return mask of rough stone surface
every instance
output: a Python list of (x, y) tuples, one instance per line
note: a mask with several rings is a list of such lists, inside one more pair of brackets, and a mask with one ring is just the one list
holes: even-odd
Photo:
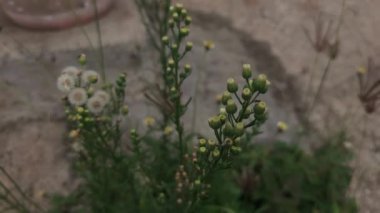
[[(318, 62), (313, 66), (315, 54), (305, 35), (304, 28), (312, 29), (312, 15), (321, 11), (324, 18), (332, 21), (335, 28), (342, 6), (341, 1), (315, 0), (290, 0), (286, 1), (266, 0), (184, 0), (185, 4), (190, 8), (196, 23), (192, 29), (192, 38), (195, 44), (201, 45), (203, 39), (213, 39), (217, 48), (205, 57), (201, 48), (196, 48), (188, 61), (196, 63), (194, 76), (201, 72), (202, 84), (198, 109), (202, 119), (196, 120), (200, 130), (204, 130), (207, 125), (206, 118), (218, 110), (213, 97), (224, 90), (225, 80), (229, 77), (240, 78), (240, 67), (242, 63), (253, 63), (258, 71), (268, 74), (272, 80), (274, 87), (266, 99), (271, 107), (271, 118), (265, 128), (263, 138), (271, 137), (278, 119), (289, 122), (295, 132), (299, 125), (296, 111), (305, 95), (305, 88), (317, 86), (326, 62), (326, 56), (320, 56)], [(67, 65), (74, 65), (77, 54), (85, 52), (91, 60), (89, 66), (94, 69), (98, 68), (97, 52), (92, 48), (97, 46), (96, 30), (93, 24), (64, 31), (52, 32), (27, 31), (14, 26), (0, 14), (0, 24), (4, 28), (0, 35), (0, 137), (0, 161), (30, 194), (37, 196), (39, 191), (45, 191), (51, 193), (70, 189), (66, 186), (73, 178), (69, 168), (68, 145), (64, 138), (65, 127), (62, 121), (62, 109), (59, 102), (60, 94), (55, 88), (55, 80), (62, 68)], [(377, 39), (380, 33), (380, 15), (376, 12), (380, 7), (380, 2), (373, 0), (346, 0), (344, 19), (340, 32), (341, 50), (338, 58), (333, 64), (324, 88), (322, 97), (311, 116), (313, 123), (327, 135), (336, 129), (345, 128), (349, 134), (349, 141), (356, 153), (356, 159), (353, 165), (355, 169), (355, 176), (352, 186), (352, 192), (358, 200), (361, 212), (380, 212), (380, 207), (377, 202), (380, 197), (379, 189), (380, 169), (379, 164), (378, 139), (379, 113), (366, 115), (357, 98), (358, 89), (355, 74), (356, 67), (365, 64), (368, 56), (373, 56), (374, 60), (379, 54), (379, 43)], [(143, 92), (145, 88), (143, 81), (154, 82), (155, 62), (145, 39), (144, 29), (131, 2), (119, 0), (116, 9), (101, 21), (103, 41), (105, 46), (106, 66), (112, 79), (118, 72), (127, 72), (129, 83), (127, 100), (133, 112), (129, 126), (141, 126), (141, 120), (145, 115), (156, 114), (154, 108), (144, 99)], [(185, 86), (185, 94), (190, 97), (194, 92), (193, 87), (194, 77)], [(309, 81), (311, 70), (316, 70), (314, 79)], [(190, 109), (188, 120), (192, 120)], [(290, 135), (284, 135), (285, 139), (289, 139)]]

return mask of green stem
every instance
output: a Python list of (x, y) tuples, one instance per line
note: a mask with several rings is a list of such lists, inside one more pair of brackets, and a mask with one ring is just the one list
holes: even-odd
[[(197, 73), (195, 85), (195, 91), (193, 97), (193, 108), (191, 128), (191, 132), (194, 133), (197, 131), (196, 126), (196, 122), (198, 107), (198, 94), (200, 90), (200, 83), (202, 80), (202, 73), (200, 68), (199, 70), (198, 68)], [(202, 65), (203, 65), (206, 60), (207, 52), (205, 52), (205, 57), (203, 57)], [(202, 68), (204, 66), (200, 67)]]
[(106, 83), (105, 63), (104, 58), (104, 52), (102, 38), (100, 23), (99, 11), (98, 10), (97, 4), (97, 0), (91, 0), (93, 1), (95, 14), (96, 20), (96, 28), (98, 41), (99, 55), (99, 60), (101, 72), (102, 78), (103, 83)]

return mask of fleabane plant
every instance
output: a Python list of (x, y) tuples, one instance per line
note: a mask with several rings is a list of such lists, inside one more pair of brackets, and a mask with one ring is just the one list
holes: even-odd
[[(226, 89), (221, 98), (222, 106), (217, 114), (204, 122), (208, 123), (215, 136), (210, 138), (194, 138), (193, 133), (184, 128), (183, 116), (187, 111), (192, 99), (184, 99), (182, 85), (192, 73), (192, 66), (186, 61), (186, 56), (192, 51), (193, 43), (188, 40), (192, 19), (181, 3), (168, 8), (167, 27), (166, 35), (160, 38), (162, 48), (160, 54), (162, 85), (158, 86), (162, 97), (146, 96), (161, 109), (163, 121), (158, 129), (154, 127), (156, 120), (152, 117), (145, 118), (144, 123), (149, 131), (143, 133), (131, 128), (129, 140), (121, 141), (123, 130), (120, 125), (128, 111), (128, 107), (124, 104), (126, 81), (126, 76), (122, 73), (113, 84), (106, 83), (97, 72), (84, 69), (86, 62), (84, 55), (79, 61), (80, 67), (71, 66), (64, 69), (58, 78), (57, 85), (64, 95), (65, 110), (70, 129), (69, 135), (76, 143), (75, 149), (79, 154), (79, 159), (75, 163), (83, 179), (83, 186), (76, 191), (82, 195), (81, 199), (85, 201), (84, 210), (108, 212), (174, 212), (196, 212), (208, 196), (208, 192), (213, 186), (212, 178), (221, 170), (230, 169), (238, 154), (245, 151), (246, 145), (266, 118), (268, 109), (264, 101), (259, 100), (259, 96), (266, 93), (270, 84), (265, 75), (261, 74), (254, 77), (251, 66), (247, 64), (242, 65), (242, 76), (245, 82), (241, 87), (233, 78), (228, 79)], [(214, 47), (213, 42), (208, 41), (203, 45), (207, 52)], [(163, 134), (155, 134), (157, 129)]]
[(117, 79), (115, 84), (105, 84), (97, 72), (92, 70), (86, 70), (81, 67), (70, 66), (63, 69), (61, 75), (58, 77), (57, 84), (58, 89), (64, 94), (63, 100), (65, 108), (65, 112), (69, 125), (70, 131), (69, 135), (77, 144), (77, 148), (81, 147), (86, 154), (90, 154), (89, 150), (93, 150), (95, 147), (107, 150), (113, 150), (117, 149), (121, 138), (120, 124), (128, 112), (128, 107), (124, 103), (126, 80), (125, 74), (121, 74)]
[(164, 82), (164, 91), (167, 95), (168, 100), (170, 104), (171, 111), (169, 114), (169, 118), (175, 125), (178, 138), (179, 159), (181, 159), (187, 150), (187, 146), (184, 140), (184, 130), (183, 123), (181, 119), (186, 111), (191, 99), (184, 102), (182, 99), (182, 83), (191, 75), (192, 68), (190, 64), (182, 62), (187, 54), (192, 50), (193, 44), (192, 42), (186, 40), (190, 32), (190, 25), (192, 20), (187, 11), (182, 4), (176, 4), (176, 6), (172, 6), (169, 8), (168, 29), (168, 35), (163, 36), (161, 40), (163, 48), (164, 59), (161, 60), (162, 66), (162, 74)]
[(218, 114), (208, 119), (209, 126), (214, 131), (215, 139), (207, 139), (203, 138), (198, 141), (198, 154), (203, 160), (199, 162), (198, 167), (201, 171), (202, 176), (206, 176), (211, 171), (219, 167), (228, 167), (234, 155), (239, 153), (243, 150), (240, 145), (241, 139), (245, 134), (251, 134), (250, 129), (264, 122), (267, 116), (267, 107), (265, 102), (258, 99), (260, 95), (266, 93), (270, 84), (265, 75), (261, 74), (256, 77), (258, 78), (252, 78), (252, 72), (250, 64), (244, 64), (243, 67), (242, 75), (246, 82), (239, 94), (239, 86), (233, 78), (227, 79), (227, 90), (223, 93), (221, 101), (223, 106)]
[(209, 125), (215, 136), (214, 138), (200, 138), (195, 146), (191, 155), (185, 155), (185, 165), (180, 165), (175, 176), (178, 197), (177, 204), (185, 206), (190, 209), (194, 208), (201, 203), (202, 200), (207, 198), (209, 188), (214, 186), (210, 185), (212, 177), (216, 175), (218, 171), (232, 168), (232, 163), (238, 154), (245, 151), (243, 147), (247, 147), (251, 137), (256, 133), (261, 124), (266, 120), (268, 113), (267, 104), (263, 101), (259, 100), (260, 95), (265, 94), (269, 87), (270, 83), (265, 75), (261, 74), (254, 78), (252, 75), (252, 70), (250, 64), (244, 64), (242, 70), (242, 76), (246, 82), (240, 90), (237, 83), (233, 78), (227, 79), (227, 89), (223, 94), (220, 101), (222, 105), (218, 114), (208, 119)]

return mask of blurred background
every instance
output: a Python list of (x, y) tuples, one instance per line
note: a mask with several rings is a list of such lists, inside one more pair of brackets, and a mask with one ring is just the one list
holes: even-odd
[[(378, 39), (380, 35), (380, 1), (370, 0), (183, 0), (194, 20), (191, 37), (196, 47), (189, 60), (195, 65), (195, 75), (202, 75), (198, 110), (201, 115), (196, 121), (197, 130), (203, 133), (208, 125), (205, 119), (213, 114), (217, 108), (215, 97), (223, 90), (226, 78), (239, 76), (241, 63), (252, 63), (257, 72), (267, 74), (271, 80), (272, 89), (267, 98), (270, 108), (270, 118), (263, 128), (262, 138), (277, 137), (290, 141), (302, 133), (302, 125), (311, 126), (318, 135), (327, 136), (335, 131), (348, 131), (346, 146), (355, 152), (354, 177), (350, 191), (357, 199), (361, 212), (380, 212), (380, 206), (377, 202), (380, 198), (380, 169), (379, 114), (376, 103), (380, 95), (366, 96), (367, 88), (377, 88), (377, 82), (380, 78), (380, 43)], [(147, 85), (155, 82), (155, 70), (159, 69), (145, 30), (133, 0), (97, 0), (97, 15), (102, 17), (98, 23), (93, 21), (95, 17), (92, 0), (77, 0), (70, 4), (63, 0), (0, 0), (0, 163), (40, 202), (44, 202), (44, 193), (68, 192), (74, 187), (76, 181), (69, 169), (70, 154), (64, 139), (65, 127), (64, 116), (60, 100), (61, 96), (56, 87), (56, 79), (62, 68), (76, 64), (78, 54), (85, 53), (89, 60), (89, 68), (97, 70), (104, 66), (111, 77), (122, 72), (127, 73), (128, 79), (127, 99), (131, 113), (129, 126), (139, 126), (144, 116), (157, 114), (153, 106), (146, 101), (144, 95)], [(278, 121), (285, 121), (290, 129), (286, 134), (273, 136)], [(216, 49), (205, 56), (202, 46), (203, 40), (213, 40)], [(310, 137), (300, 141), (305, 149), (318, 145), (318, 141)], [(357, 70), (367, 70), (368, 77), (362, 83), (365, 87), (360, 87)], [(186, 96), (194, 94), (194, 79), (190, 80), (185, 86)], [(104, 58), (101, 57), (100, 51), (104, 51)], [(190, 124), (191, 112), (188, 118)]]

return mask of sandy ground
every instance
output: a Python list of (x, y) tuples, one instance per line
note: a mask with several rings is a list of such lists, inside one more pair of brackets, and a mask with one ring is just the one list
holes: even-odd
[[(312, 16), (319, 7), (326, 19), (337, 21), (342, 7), (341, 1), (290, 0), (286, 1), (266, 0), (185, 0), (184, 4), (191, 8), (195, 21), (192, 38), (195, 44), (201, 45), (203, 39), (211, 39), (215, 41), (217, 49), (205, 57), (201, 48), (196, 48), (189, 61), (196, 62), (195, 73), (203, 73), (202, 92), (199, 109), (202, 118), (207, 117), (216, 112), (217, 108), (212, 98), (224, 89), (224, 82), (229, 76), (238, 77), (241, 63), (252, 63), (261, 72), (267, 73), (272, 80), (274, 87), (266, 99), (271, 107), (271, 117), (264, 130), (263, 138), (271, 137), (278, 119), (288, 121), (292, 130), (289, 134), (296, 132), (299, 125), (297, 113), (304, 91), (309, 85), (309, 78), (315, 54), (304, 33), (304, 28), (312, 28)], [(0, 34), (0, 130), (0, 161), (31, 195), (42, 201), (41, 192), (53, 193), (69, 191), (74, 178), (70, 171), (70, 155), (68, 151), (69, 144), (65, 139), (65, 128), (59, 93), (55, 88), (55, 80), (63, 66), (75, 64), (76, 56), (83, 52), (89, 56), (90, 62), (89, 66), (94, 69), (98, 67), (96, 51), (92, 48), (97, 45), (94, 24), (57, 32), (48, 32), (26, 31), (15, 26), (0, 15), (0, 23), (4, 30)], [(351, 192), (357, 197), (362, 212), (380, 212), (380, 206), (376, 202), (380, 198), (379, 185), (380, 177), (379, 156), (377, 144), (379, 116), (377, 112), (366, 116), (357, 98), (358, 91), (355, 76), (356, 67), (365, 64), (368, 56), (373, 56), (376, 61), (380, 44), (377, 39), (380, 34), (380, 28), (377, 24), (380, 19), (380, 14), (376, 13), (380, 6), (380, 2), (375, 0), (347, 0), (342, 27), (340, 33), (341, 49), (338, 59), (334, 62), (325, 87), (322, 98), (311, 116), (314, 125), (325, 130), (344, 128), (349, 131), (349, 141), (357, 156), (354, 164), (356, 172)], [(139, 126), (143, 116), (157, 113), (144, 99), (142, 92), (144, 85), (138, 82), (145, 80), (154, 82), (152, 71), (155, 65), (144, 35), (144, 29), (131, 2), (119, 0), (115, 10), (101, 21), (102, 31), (106, 54), (106, 64), (110, 76), (114, 76), (119, 72), (127, 72), (129, 77), (128, 96), (127, 100), (131, 107), (131, 123), (126, 126)], [(315, 89), (327, 59), (322, 55), (315, 69), (319, 74), (310, 82)], [(193, 92), (191, 85), (195, 79), (191, 79), (185, 87), (186, 95), (190, 96)], [(204, 119), (198, 119), (199, 130), (206, 129), (207, 124)]]

